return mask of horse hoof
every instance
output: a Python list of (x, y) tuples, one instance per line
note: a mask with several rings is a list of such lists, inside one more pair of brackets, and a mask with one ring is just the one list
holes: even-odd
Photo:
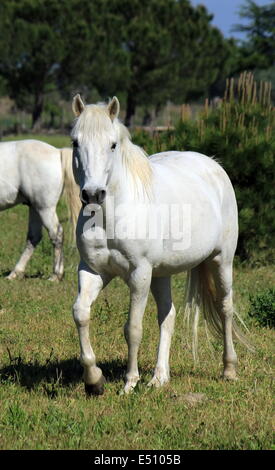
[(119, 394), (122, 396), (124, 395), (128, 395), (132, 393), (134, 391), (139, 379), (135, 380), (135, 379), (127, 382), (124, 387), (120, 392)]
[(102, 375), (98, 382), (94, 384), (86, 384), (85, 382), (85, 391), (87, 396), (89, 397), (92, 395), (99, 396), (97, 395), (102, 395), (104, 392), (104, 386), (106, 382), (106, 380), (104, 376)]
[(167, 383), (169, 382), (169, 378), (165, 377), (162, 378), (154, 376), (149, 382), (147, 385), (147, 387), (152, 387), (159, 388), (163, 386)]
[(51, 275), (48, 279), (48, 281), (54, 282), (58, 282), (62, 280), (62, 276), (58, 276), (57, 274), (55, 274)]
[(24, 277), (24, 273), (22, 273), (13, 271), (5, 278), (9, 280), (22, 279)]
[(238, 378), (236, 372), (233, 368), (231, 368), (227, 370), (224, 370), (223, 375), (223, 379), (227, 381), (234, 381), (238, 380)]
[(237, 381), (238, 381), (238, 377), (237, 377), (236, 373), (225, 373), (227, 374), (223, 374), (223, 380), (232, 382)]

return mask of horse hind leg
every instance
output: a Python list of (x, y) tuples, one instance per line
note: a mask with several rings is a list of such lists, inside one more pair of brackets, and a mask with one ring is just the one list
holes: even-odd
[(43, 224), (47, 230), (54, 249), (54, 253), (53, 274), (48, 280), (55, 281), (60, 281), (64, 274), (63, 244), (63, 229), (59, 221), (58, 217), (56, 213), (56, 207), (44, 209), (39, 211), (40, 216)]
[(210, 262), (206, 269), (209, 269), (208, 274), (212, 275), (215, 287), (215, 306), (221, 322), (222, 328), (224, 348), (223, 357), (223, 365), (224, 363), (223, 375), (224, 379), (233, 380), (237, 379), (236, 372), (237, 356), (234, 348), (233, 339), (233, 333), (238, 334), (234, 324), (233, 317), (234, 310), (233, 305), (232, 276), (232, 262), (223, 262), (220, 255)]
[(169, 359), (171, 341), (173, 333), (176, 313), (174, 306), (172, 302), (171, 293), (170, 277), (165, 278), (153, 278), (151, 284), (151, 290), (156, 302), (158, 311), (158, 320), (160, 331), (160, 338), (159, 342), (157, 363), (152, 380), (148, 384), (148, 386), (154, 386), (158, 387), (168, 382), (170, 378)]
[(7, 279), (12, 280), (23, 277), (26, 267), (26, 266), (30, 259), (33, 254), (35, 248), (41, 240), (42, 236), (42, 224), (41, 219), (39, 215), (34, 208), (30, 206), (29, 209), (29, 220), (28, 227), (27, 242), (24, 250), (19, 260), (14, 268), (7, 278)]

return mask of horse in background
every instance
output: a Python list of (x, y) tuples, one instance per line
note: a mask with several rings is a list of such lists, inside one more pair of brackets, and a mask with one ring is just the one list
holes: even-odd
[(7, 278), (11, 280), (23, 277), (27, 264), (42, 237), (42, 227), (44, 226), (47, 230), (54, 249), (53, 273), (49, 280), (61, 280), (64, 273), (63, 246), (63, 229), (57, 216), (56, 207), (63, 191), (68, 205), (73, 227), (75, 227), (80, 208), (79, 189), (74, 180), (72, 169), (72, 150), (68, 148), (58, 149), (46, 143), (37, 140), (6, 141), (0, 144), (0, 211), (4, 210), (22, 203), (29, 207), (29, 220), (26, 246), (19, 260)]

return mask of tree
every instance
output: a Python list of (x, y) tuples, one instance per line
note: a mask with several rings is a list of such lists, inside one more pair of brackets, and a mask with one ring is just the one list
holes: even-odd
[(174, 102), (181, 102), (195, 99), (203, 95), (208, 95), (210, 87), (218, 81), (227, 77), (231, 70), (231, 61), (234, 49), (234, 45), (231, 40), (226, 40), (218, 29), (211, 25), (211, 21), (213, 17), (204, 6), (200, 5), (196, 8), (187, 5), (183, 2), (176, 2), (177, 13), (172, 26), (171, 33), (173, 37), (175, 62), (174, 71), (175, 78), (172, 98)]
[(32, 122), (33, 128), (39, 127), (41, 115), (45, 104), (45, 96), (53, 93), (58, 89), (65, 98), (71, 97), (73, 90), (84, 90), (91, 89), (96, 90), (97, 96), (115, 92), (124, 87), (123, 83), (127, 72), (124, 66), (125, 53), (120, 42), (115, 42), (113, 32), (118, 21), (118, 17), (111, 18), (108, 12), (108, 0), (20, 0), (16, 1), (4, 0), (0, 3), (0, 73), (7, 83), (10, 97), (14, 99), (18, 107), (32, 112)]
[(61, 2), (57, 0), (20, 0), (16, 2), (11, 2), (4, 0), (1, 4), (1, 12), (2, 22), (0, 47), (1, 51), (0, 72), (7, 79), (10, 96), (16, 101), (19, 108), (29, 109), (32, 114), (32, 123), (34, 128), (38, 127), (44, 103), (45, 94), (55, 88), (55, 79), (63, 49), (61, 33)]
[(17, 106), (32, 111), (33, 127), (38, 127), (46, 96), (58, 90), (66, 99), (75, 91), (84, 91), (85, 95), (105, 98), (117, 93), (126, 103), (126, 125), (130, 124), (138, 104), (159, 108), (169, 99), (180, 102), (206, 93), (210, 85), (226, 73), (231, 50), (229, 44), (218, 30), (211, 25), (212, 17), (203, 6), (192, 7), (189, 0), (87, 0), (2, 0), (0, 4), (0, 74), (4, 79), (10, 95), (16, 102)]
[(87, 98), (91, 93), (105, 98), (124, 90), (128, 74), (128, 68), (127, 59), (121, 37), (121, 15), (111, 12), (109, 0), (68, 0), (66, 4), (65, 19), (63, 29), (64, 52), (59, 71), (59, 86), (66, 96), (71, 95), (72, 90), (83, 91)]
[(115, 15), (119, 15), (122, 20), (120, 34), (123, 47), (127, 54), (129, 67), (129, 71), (126, 82), (126, 115), (125, 122), (128, 126), (138, 104), (154, 105), (158, 107), (170, 99), (174, 101), (181, 102), (191, 97), (196, 97), (206, 92), (210, 85), (221, 75), (229, 56), (230, 48), (220, 32), (210, 24), (212, 17), (204, 7), (200, 6), (196, 8), (192, 7), (189, 0), (135, 0), (129, 1), (125, 0), (109, 0), (109, 9)]
[(134, 0), (128, 8), (125, 0), (121, 3), (121, 15), (124, 23), (123, 34), (123, 44), (128, 56), (129, 72), (126, 93), (126, 111), (125, 124), (130, 125), (132, 116), (135, 114), (137, 104), (155, 105), (162, 104), (169, 98), (171, 87), (171, 58), (172, 40), (169, 30), (169, 26), (172, 20), (174, 4), (174, 0), (159, 1), (155, 0), (148, 1), (144, 0)]
[(245, 32), (248, 40), (244, 41), (240, 49), (240, 68), (253, 70), (258, 69), (267, 69), (275, 65), (275, 2), (260, 7), (254, 0), (247, 0), (240, 9), (239, 14), (241, 18), (248, 20), (248, 24), (241, 24), (235, 25), (234, 30), (237, 31)]

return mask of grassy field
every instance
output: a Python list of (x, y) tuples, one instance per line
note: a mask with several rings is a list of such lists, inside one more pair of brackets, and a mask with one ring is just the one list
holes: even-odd
[[(65, 278), (60, 284), (47, 282), (52, 266), (52, 249), (46, 232), (27, 269), (24, 280), (7, 281), (4, 276), (12, 269), (25, 243), (27, 224), (27, 208), (23, 206), (0, 213), (0, 371), (1, 375), (0, 402), (0, 449), (252, 449), (273, 449), (272, 441), (272, 355), (274, 351), (274, 331), (256, 327), (247, 318), (249, 295), (272, 285), (274, 280), (273, 267), (261, 267), (253, 270), (240, 266), (235, 268), (235, 296), (236, 306), (242, 317), (248, 321), (250, 336), (256, 350), (253, 354), (240, 345), (235, 345), (239, 358), (238, 381), (231, 383), (221, 381), (222, 349), (218, 342), (209, 343), (201, 326), (200, 361), (195, 367), (183, 320), (182, 304), (185, 274), (175, 276), (173, 280), (174, 303), (178, 312), (171, 352), (171, 383), (162, 389), (152, 390), (146, 387), (154, 368), (158, 336), (155, 304), (150, 296), (144, 320), (144, 331), (139, 360), (142, 379), (135, 392), (129, 396), (120, 396), (126, 364), (127, 350), (123, 334), (128, 308), (128, 290), (118, 278), (102, 293), (92, 310), (91, 337), (98, 361), (108, 381), (105, 395), (87, 400), (82, 382), (82, 371), (78, 361), (79, 350), (77, 332), (72, 318), (71, 309), (77, 290), (76, 271), (78, 256), (75, 248), (67, 240), (65, 248)], [(65, 206), (62, 200), (58, 208), (61, 221), (67, 234), (69, 227)], [(69, 144), (69, 138), (61, 138), (54, 144), (60, 146)], [(201, 394), (198, 401), (188, 401), (188, 394)]]

